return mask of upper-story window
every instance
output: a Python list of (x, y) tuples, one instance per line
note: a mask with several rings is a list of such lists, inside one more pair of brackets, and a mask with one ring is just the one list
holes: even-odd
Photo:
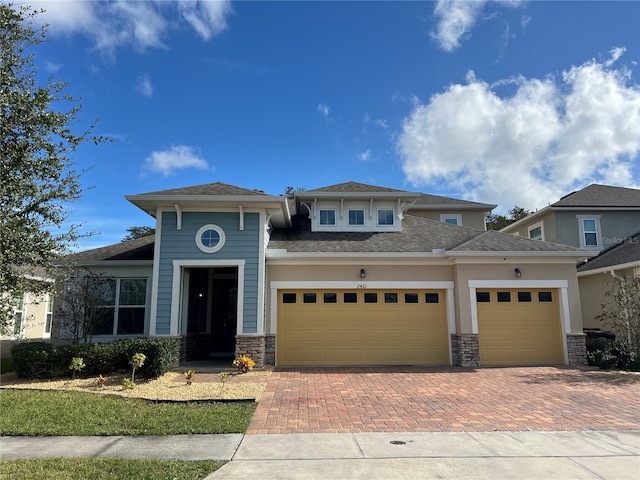
[(394, 209), (378, 209), (378, 225), (385, 225), (394, 226)]
[(217, 225), (211, 224), (206, 224), (197, 231), (195, 239), (196, 245), (198, 249), (205, 253), (215, 253), (220, 250), (221, 250), (225, 243), (226, 237), (224, 230)]
[(462, 224), (462, 215), (460, 214), (441, 214), (440, 217), (440, 221), (451, 225), (461, 226)]
[(320, 209), (319, 214), (319, 224), (322, 226), (332, 226), (336, 225), (336, 213), (335, 209)]
[(348, 210), (348, 222), (350, 226), (363, 226), (365, 223), (365, 213), (363, 209), (358, 209), (354, 210)]
[(578, 218), (579, 223), (580, 245), (581, 248), (599, 248), (601, 245), (600, 216), (587, 216), (579, 215)]
[(544, 234), (543, 223), (539, 222), (529, 227), (528, 228), (528, 235), (530, 239), (544, 241)]

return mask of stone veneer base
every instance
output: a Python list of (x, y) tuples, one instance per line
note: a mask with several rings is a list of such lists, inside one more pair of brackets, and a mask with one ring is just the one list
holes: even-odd
[(262, 368), (265, 364), (265, 335), (237, 335), (236, 338), (235, 357), (243, 355), (250, 357), (255, 363), (255, 367)]

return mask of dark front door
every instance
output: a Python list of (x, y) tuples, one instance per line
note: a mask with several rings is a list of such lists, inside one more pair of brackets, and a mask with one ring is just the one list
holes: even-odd
[(237, 327), (237, 278), (219, 278), (214, 274), (212, 281), (211, 302), (211, 331), (210, 356), (215, 357), (233, 357), (235, 353), (235, 339)]

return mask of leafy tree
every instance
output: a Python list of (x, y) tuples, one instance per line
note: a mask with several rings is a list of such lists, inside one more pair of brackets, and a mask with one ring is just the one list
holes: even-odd
[(290, 199), (294, 198), (295, 193), (301, 192), (305, 191), (305, 188), (301, 187), (297, 187), (295, 188), (291, 186), (287, 186), (284, 191), (283, 195)]
[(519, 206), (515, 206), (508, 212), (507, 216), (500, 215), (494, 214), (487, 215), (486, 220), (486, 226), (487, 230), (499, 230), (529, 215), (531, 212)]
[[(65, 253), (80, 236), (77, 225), (65, 226), (68, 215), (67, 203), (79, 199), (84, 191), (80, 181), (81, 172), (76, 171), (71, 155), (84, 142), (102, 143), (106, 138), (91, 136), (93, 125), (78, 134), (70, 128), (78, 123), (77, 117), (80, 107), (77, 100), (64, 93), (66, 82), (50, 79), (39, 85), (32, 49), (44, 42), (47, 26), (36, 21), (37, 13), (28, 6), (0, 3), (0, 261), (0, 293), (11, 298), (19, 298), (23, 292), (42, 293), (52, 288), (51, 283), (34, 281), (33, 277), (54, 276), (52, 261)], [(0, 333), (6, 333), (12, 321), (13, 304), (3, 300), (0, 304)]]
[(136, 239), (155, 234), (155, 228), (147, 226), (134, 226), (127, 229), (128, 235), (123, 238), (122, 242)]

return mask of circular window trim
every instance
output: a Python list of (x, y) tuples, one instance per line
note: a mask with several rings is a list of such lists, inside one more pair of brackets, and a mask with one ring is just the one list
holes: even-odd
[[(213, 224), (208, 224), (201, 227), (197, 232), (195, 238), (196, 245), (198, 249), (205, 253), (215, 253), (222, 249), (225, 243), (226, 239), (225, 233), (223, 229), (217, 225)], [(209, 230), (213, 230), (218, 233), (220, 238), (218, 243), (212, 247), (205, 246), (202, 242), (202, 234)]]

